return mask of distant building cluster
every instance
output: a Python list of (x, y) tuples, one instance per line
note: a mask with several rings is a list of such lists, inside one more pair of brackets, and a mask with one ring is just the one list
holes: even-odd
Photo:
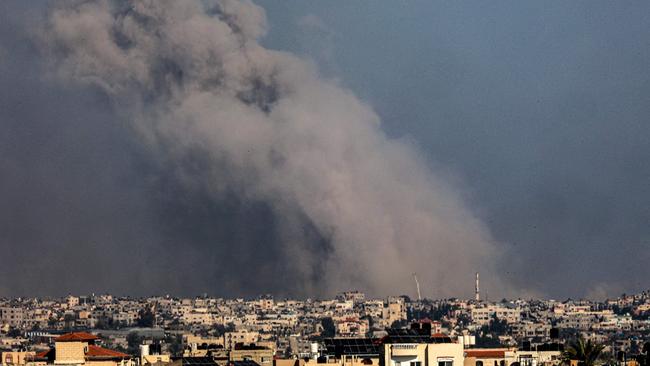
[(601, 302), (588, 301), (522, 300), (489, 302), (478, 297), (478, 276), (475, 299), (412, 300), (406, 296), (394, 296), (383, 299), (369, 299), (359, 291), (344, 292), (332, 299), (314, 300), (275, 299), (269, 295), (253, 299), (226, 299), (203, 296), (193, 298), (157, 297), (141, 298), (115, 297), (110, 295), (70, 296), (60, 299), (18, 298), (0, 300), (1, 365), (176, 366), (304, 366), (332, 363), (343, 366), (551, 366), (559, 364), (566, 342), (580, 337), (604, 346), (603, 354), (614, 362), (632, 362), (638, 356), (648, 352), (643, 348), (650, 340), (650, 292), (623, 296)]

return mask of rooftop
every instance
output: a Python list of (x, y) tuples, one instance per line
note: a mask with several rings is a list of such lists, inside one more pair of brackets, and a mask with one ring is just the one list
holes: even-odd
[(94, 341), (100, 338), (90, 333), (84, 332), (74, 332), (72, 333), (68, 333), (58, 337), (55, 340), (55, 342), (83, 342)]
[(506, 349), (469, 349), (465, 351), (466, 357), (487, 358), (501, 358), (505, 357)]
[(124, 358), (130, 358), (131, 356), (127, 354), (120, 352), (108, 349), (93, 345), (89, 345), (88, 350), (85, 354), (86, 358), (93, 359), (103, 359)]

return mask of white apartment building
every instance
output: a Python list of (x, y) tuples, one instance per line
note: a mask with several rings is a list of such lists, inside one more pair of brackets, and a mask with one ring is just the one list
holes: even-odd
[(471, 317), (473, 322), (480, 326), (489, 324), (495, 315), (499, 320), (505, 320), (509, 324), (518, 323), (521, 319), (521, 310), (518, 308), (514, 308), (498, 305), (490, 305), (482, 308), (475, 308), (471, 310)]
[(464, 350), (462, 345), (458, 343), (394, 343), (392, 344), (384, 344), (383, 355), (383, 366), (463, 366), (464, 362)]

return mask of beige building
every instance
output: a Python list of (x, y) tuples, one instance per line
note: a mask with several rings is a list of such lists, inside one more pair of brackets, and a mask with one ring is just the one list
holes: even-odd
[(11, 352), (1, 352), (1, 359), (0, 363), (7, 366), (16, 365), (26, 365), (27, 362), (33, 361), (35, 354), (36, 353), (31, 351), (25, 352), (15, 352), (9, 351)]
[(273, 298), (263, 298), (259, 300), (259, 305), (260, 309), (265, 310), (272, 310), (275, 305)]
[(237, 347), (234, 349), (230, 350), (229, 361), (253, 361), (262, 366), (271, 366), (273, 363), (273, 350), (264, 347), (254, 346), (244, 346), (242, 347)]
[(0, 307), (0, 323), (8, 325), (12, 327), (20, 327), (23, 325), (24, 315), (24, 311), (22, 308), (18, 307), (4, 306), (6, 307)]
[(259, 332), (239, 331), (237, 332), (228, 332), (224, 333), (224, 340), (223, 344), (226, 349), (234, 349), (237, 344), (248, 345), (253, 344), (257, 342), (259, 338)]
[(369, 330), (369, 324), (367, 319), (349, 318), (348, 318), (337, 321), (335, 324), (336, 332), (337, 336), (344, 337), (364, 337)]
[(407, 319), (406, 306), (403, 298), (399, 297), (388, 297), (388, 303), (383, 309), (382, 314), (383, 326), (389, 327), (396, 321), (402, 321)]
[(154, 365), (167, 364), (171, 362), (170, 354), (161, 354), (159, 348), (157, 350), (154, 345), (148, 344), (143, 344), (139, 346), (140, 350), (140, 356), (139, 365), (141, 366)]
[(491, 349), (467, 349), (465, 352), (465, 359), (464, 366), (511, 366), (515, 365), (526, 366), (555, 366), (560, 364), (561, 360), (561, 351), (522, 351), (512, 348), (493, 348)]
[(79, 298), (71, 295), (69, 295), (66, 297), (66, 301), (68, 308), (71, 308), (79, 305)]
[(505, 320), (509, 324), (518, 323), (521, 319), (521, 310), (518, 308), (513, 308), (505, 306), (495, 305), (489, 305), (489, 306), (471, 309), (471, 315), (472, 321), (478, 325), (488, 325), (495, 315), (499, 320)]
[(224, 356), (220, 356), (224, 361), (228, 359), (226, 350), (224, 350), (224, 341), (223, 337), (202, 337), (189, 334), (183, 334), (183, 342), (185, 346), (183, 356), (188, 357), (205, 357), (209, 354), (215, 355), (217, 353), (226, 355)]
[(64, 334), (55, 339), (55, 346), (50, 350), (37, 354), (34, 360), (38, 363), (44, 363), (48, 365), (75, 365), (98, 366), (131, 366), (131, 357), (126, 354), (98, 346), (94, 343), (99, 339), (96, 335), (82, 332)]
[(383, 355), (383, 362), (382, 366), (464, 366), (464, 352), (462, 344), (458, 343), (393, 343), (391, 344), (384, 344)]

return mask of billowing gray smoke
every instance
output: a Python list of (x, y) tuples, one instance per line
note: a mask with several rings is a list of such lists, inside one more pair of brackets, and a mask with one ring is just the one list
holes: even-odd
[(495, 251), (485, 226), (468, 210), (447, 178), (432, 173), (414, 147), (407, 141), (389, 139), (383, 134), (377, 115), (351, 93), (331, 81), (321, 79), (310, 63), (292, 55), (263, 48), (257, 41), (266, 31), (264, 10), (248, 1), (223, 0), (210, 2), (144, 1), (126, 2), (69, 2), (56, 4), (41, 35), (42, 47), (57, 78), (66, 82), (96, 86), (109, 96), (115, 109), (130, 123), (135, 134), (158, 158), (161, 165), (174, 168), (176, 178), (186, 190), (205, 190), (213, 200), (233, 194), (242, 200), (267, 202), (282, 236), (280, 251), (281, 265), (300, 281), (295, 293), (322, 294), (355, 287), (376, 294), (413, 293), (411, 272), (418, 272), (426, 295), (457, 295), (471, 293), (473, 272), (483, 271), (482, 278), (494, 278)]

